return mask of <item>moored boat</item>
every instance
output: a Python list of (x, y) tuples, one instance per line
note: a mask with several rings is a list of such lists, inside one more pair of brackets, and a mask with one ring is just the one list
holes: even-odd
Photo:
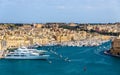
[(4, 57), (4, 59), (49, 59), (47, 58), (51, 55), (45, 54), (48, 52), (44, 50), (30, 49), (29, 49), (25, 47), (22, 47), (18, 48), (19, 49), (12, 51), (14, 52), (8, 52)]

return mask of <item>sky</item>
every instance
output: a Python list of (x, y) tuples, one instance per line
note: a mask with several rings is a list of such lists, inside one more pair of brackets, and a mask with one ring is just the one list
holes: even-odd
[(109, 23), (120, 22), (120, 4), (120, 0), (0, 0), (0, 23), (38, 23), (55, 22), (63, 22), (70, 23), (68, 22), (83, 23)]

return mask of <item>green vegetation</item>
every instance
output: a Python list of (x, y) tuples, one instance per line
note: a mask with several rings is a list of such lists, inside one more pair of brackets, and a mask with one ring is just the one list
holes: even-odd
[(78, 30), (78, 26), (73, 26), (63, 25), (58, 28), (60, 28), (72, 30)]
[(13, 51), (17, 49), (18, 48), (9, 48), (6, 50), (11, 51)]
[(100, 32), (93, 30), (88, 31), (87, 29), (87, 32), (94, 33), (94, 32), (104, 35), (117, 36), (119, 36), (120, 34), (120, 33), (108, 32)]

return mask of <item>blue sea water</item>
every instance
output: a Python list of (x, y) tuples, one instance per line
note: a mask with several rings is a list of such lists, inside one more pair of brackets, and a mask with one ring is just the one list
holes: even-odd
[[(111, 46), (110, 42), (108, 42), (101, 45), (102, 46), (94, 47), (62, 47), (58, 46), (46, 47), (41, 47), (37, 49), (42, 49), (49, 50), (47, 51), (53, 50), (58, 53), (58, 54), (63, 56), (61, 59), (59, 56), (52, 53), (49, 53), (51, 56), (49, 60), (7, 60), (1, 59), (0, 62), (0, 75), (120, 75), (120, 58), (118, 58), (106, 55), (102, 53), (102, 51), (107, 50), (111, 47)], [(72, 61), (71, 62), (67, 62), (63, 60), (66, 58), (68, 58)], [(48, 62), (51, 61), (51, 63)]]

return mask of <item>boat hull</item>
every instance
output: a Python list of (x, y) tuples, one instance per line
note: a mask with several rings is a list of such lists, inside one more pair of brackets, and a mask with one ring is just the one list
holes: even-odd
[(49, 58), (49, 55), (44, 55), (40, 56), (35, 56), (23, 57), (13, 57), (15, 56), (8, 57), (4, 57), (4, 59), (38, 59), (45, 60)]
[(110, 50), (106, 51), (104, 51), (104, 54), (111, 56), (118, 57), (120, 57), (120, 55), (114, 55), (110, 53)]

